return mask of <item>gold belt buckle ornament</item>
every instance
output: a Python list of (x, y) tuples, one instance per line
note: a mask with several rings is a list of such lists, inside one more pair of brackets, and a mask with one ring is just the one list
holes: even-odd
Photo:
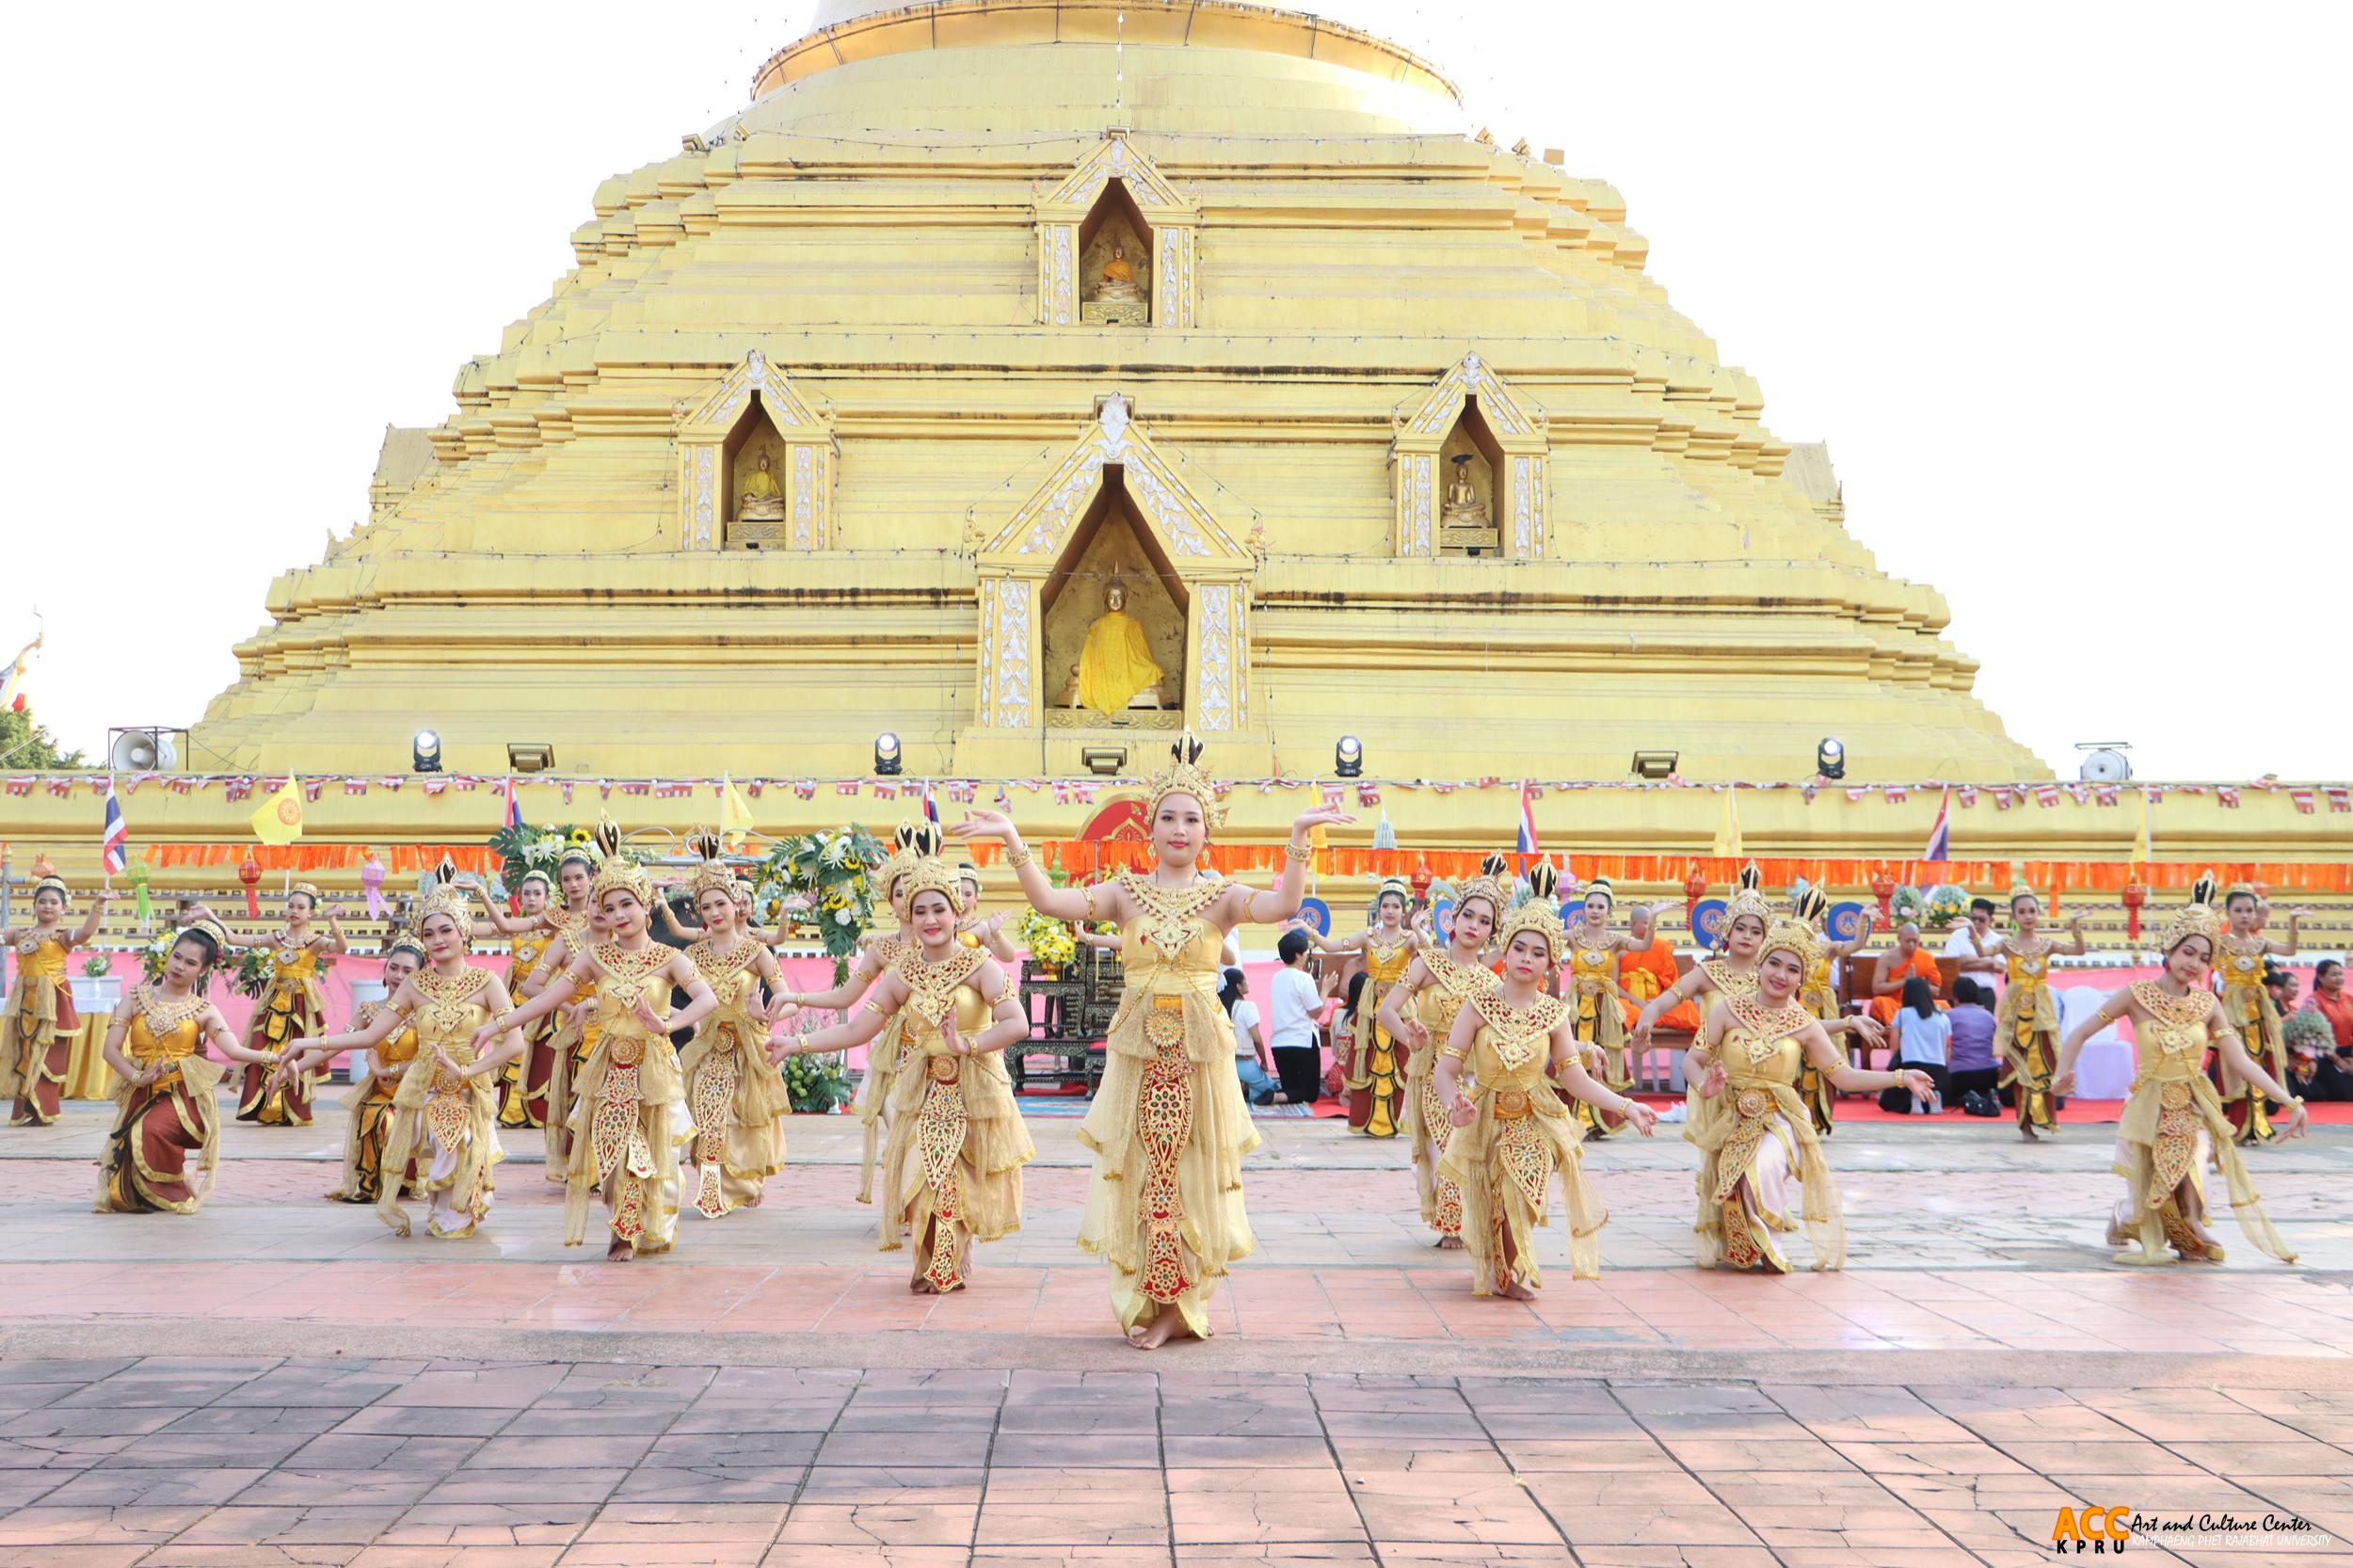
[(1760, 1119), (1766, 1115), (1772, 1102), (1770, 1096), (1761, 1090), (1751, 1089), (1740, 1092), (1736, 1101), (1736, 1112), (1744, 1119)]
[(2187, 1082), (2172, 1081), (2164, 1084), (2160, 1093), (2161, 1105), (2165, 1110), (2175, 1111), (2186, 1108), (2192, 1101), (2192, 1092)]
[(1144, 1032), (1146, 1041), (1163, 1054), (1180, 1045), (1184, 1034), (1182, 998), (1173, 996), (1160, 996), (1152, 999), (1152, 1004), (1144, 1020)]
[(1494, 1112), (1498, 1119), (1514, 1120), (1528, 1115), (1531, 1108), (1528, 1093), (1514, 1089), (1503, 1089), (1496, 1092), (1494, 1098)]
[(944, 1085), (955, 1083), (959, 1078), (960, 1064), (955, 1058), (949, 1056), (935, 1056), (930, 1059), (929, 1068), (932, 1079), (936, 1082)]
[(636, 1035), (628, 1035), (616, 1041), (611, 1053), (611, 1058), (614, 1064), (620, 1066), (636, 1066), (640, 1062), (644, 1052), (644, 1040)]

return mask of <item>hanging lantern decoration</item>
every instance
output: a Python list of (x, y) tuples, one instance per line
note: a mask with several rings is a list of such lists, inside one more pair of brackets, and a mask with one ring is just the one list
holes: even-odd
[(1695, 861), (1689, 871), (1683, 884), (1687, 904), (1687, 927), (1692, 928), (1697, 903), (1709, 886)]
[(136, 917), (143, 928), (151, 921), (152, 912), (150, 892), (152, 870), (144, 860), (132, 862), (126, 873), (134, 888)]
[(2120, 899), (2126, 912), (2128, 938), (2137, 948), (2141, 937), (2141, 911), (2149, 896), (2149, 888), (2137, 881), (2125, 886), (2120, 892)]
[(1427, 903), (1433, 876), (1426, 853), (1418, 857), (1409, 881), (1415, 898), (1417, 903)]
[(386, 872), (385, 867), (371, 847), (366, 853), (360, 872), (360, 878), (369, 920), (383, 920), (388, 908), (380, 890)]
[(1870, 888), (1878, 902), (1881, 920), (1892, 927), (1893, 923), (1892, 896), (1899, 885), (1883, 864), (1875, 873)]
[(238, 878), (244, 888), (248, 920), (259, 920), (261, 917), (257, 890), (262, 875), (262, 867), (249, 849), (237, 870)]

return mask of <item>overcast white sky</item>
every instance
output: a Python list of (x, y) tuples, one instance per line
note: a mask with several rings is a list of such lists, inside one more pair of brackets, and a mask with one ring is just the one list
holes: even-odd
[[(1776, 436), (1831, 441), (1854, 532), (1889, 571), (1942, 586), (1986, 703), (2068, 776), (2076, 740), (2129, 739), (2143, 778), (2346, 777), (2347, 503), (2332, 391), (2349, 360), (2341, 68), (2353, 29), (2344, 7), (2084, 4), (1575, 6), (1331, 0), (1319, 8), (1422, 47), (1464, 83), (1474, 119), (1617, 184), (1674, 301), (1763, 384)], [(261, 626), (267, 582), (359, 519), (382, 427), (440, 423), (456, 368), (550, 292), (599, 180), (658, 157), (744, 102), (753, 68), (814, 11), (800, 5), (409, 2), (398, 7), (46, 7), (18, 17), (3, 117), (14, 176), (6, 402), (10, 509), (0, 552), (0, 658), (46, 613), (49, 643), (29, 687), (37, 712), (69, 742), (95, 748), (110, 723), (190, 723), (234, 673), (230, 646)]]

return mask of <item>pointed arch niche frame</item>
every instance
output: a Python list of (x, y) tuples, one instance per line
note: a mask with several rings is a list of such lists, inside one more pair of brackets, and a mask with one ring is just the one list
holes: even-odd
[(979, 624), (973, 730), (967, 735), (983, 745), (1025, 738), (1032, 757), (1051, 696), (1043, 669), (1046, 591), (1074, 552), (1075, 536), (1108, 484), (1120, 484), (1134, 517), (1183, 585), (1187, 600), (1183, 696), (1183, 721), (1210, 740), (1252, 728), (1249, 616), (1257, 560), (1194, 495), (1132, 419), (1125, 397), (1110, 395), (1043, 485), (985, 541), (976, 557)]
[(1040, 324), (1058, 327), (1080, 324), (1080, 232), (1110, 182), (1119, 180), (1152, 234), (1152, 326), (1189, 328), (1197, 323), (1195, 254), (1200, 216), (1197, 204), (1182, 196), (1145, 155), (1129, 146), (1125, 129), (1112, 128), (1098, 146), (1080, 158), (1068, 175), (1032, 207), (1036, 238)]
[(778, 476), (786, 503), (784, 522), (764, 525), (775, 536), (761, 540), (764, 547), (804, 552), (838, 549), (830, 504), (840, 460), (831, 408), (823, 398), (792, 387), (785, 374), (756, 348), (684, 415), (673, 438), (679, 459), (679, 524), (683, 549), (712, 552), (728, 546), (728, 528), (741, 477), (729, 472), (736, 433), (762, 411), (783, 447), (782, 472)]
[(1494, 514), (1500, 523), (1501, 556), (1508, 559), (1543, 559), (1547, 552), (1545, 508), (1549, 437), (1544, 416), (1528, 408), (1475, 350), (1438, 378), (1418, 403), (1399, 410), (1391, 454), (1396, 553), (1411, 557), (1438, 554), (1438, 523), (1448, 479), (1443, 471), (1443, 450), (1472, 398), (1501, 457), (1494, 466)]

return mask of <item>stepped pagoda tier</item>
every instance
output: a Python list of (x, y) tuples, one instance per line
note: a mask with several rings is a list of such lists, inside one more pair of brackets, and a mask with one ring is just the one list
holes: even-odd
[(1615, 189), (1477, 130), (1437, 64), (1330, 20), (1214, 0), (950, 0), (899, 8), (839, 3), (761, 67), (744, 111), (598, 189), (556, 289), (459, 371), (446, 422), (390, 436), (363, 526), (269, 589), (269, 618), (199, 728), (201, 751), (249, 770), (399, 770), (410, 729), (434, 728), (452, 769), (497, 771), (509, 741), (551, 742), (566, 773), (770, 772), (862, 772), (878, 730), (900, 736), (910, 774), (984, 777), (1077, 774), (1088, 749), (1130, 749), (1138, 772), (1179, 724), (1202, 731), (1223, 774), (1311, 769), (1348, 732), (1392, 776), (1620, 777), (1636, 748), (1677, 749), (1686, 777), (1796, 777), (1833, 731), (1874, 777), (2047, 777), (1970, 693), (1975, 664), (1941, 638), (1948, 611), (1934, 588), (1888, 577), (1847, 534), (1826, 455), (1775, 439), (1758, 384), (1670, 304)]

